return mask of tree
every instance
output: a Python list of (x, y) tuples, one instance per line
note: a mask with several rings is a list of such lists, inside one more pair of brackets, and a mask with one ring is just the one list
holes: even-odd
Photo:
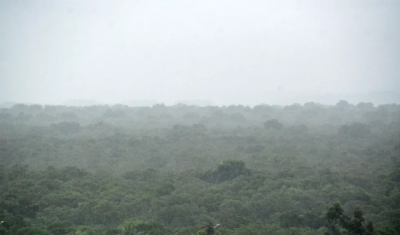
[(368, 103), (362, 102), (361, 102), (357, 104), (357, 108), (361, 110), (362, 111), (371, 111), (375, 108), (374, 107), (373, 103), (367, 102)]
[(355, 122), (349, 125), (344, 125), (339, 128), (339, 134), (349, 137), (354, 138), (364, 138), (371, 134), (371, 129), (369, 125), (361, 123)]
[(283, 128), (283, 124), (281, 123), (276, 119), (271, 119), (267, 121), (264, 124), (264, 128), (268, 130), (282, 130)]
[(123, 235), (167, 235), (172, 233), (169, 230), (165, 228), (161, 225), (157, 223), (153, 222), (147, 222), (138, 220), (136, 221), (128, 221), (124, 223)]
[(342, 109), (346, 109), (350, 107), (349, 103), (345, 100), (340, 100), (336, 105), (337, 108)]
[(215, 171), (209, 171), (204, 174), (201, 178), (206, 181), (208, 181), (214, 183), (220, 183), (229, 180), (231, 180), (241, 175), (250, 175), (251, 171), (245, 166), (245, 162), (236, 160), (226, 160), (220, 165), (219, 165)]
[(326, 217), (328, 221), (327, 226), (328, 231), (325, 233), (328, 235), (337, 235), (341, 234), (346, 233), (350, 235), (375, 235), (374, 227), (372, 222), (367, 222), (366, 224), (361, 208), (358, 206), (354, 209), (353, 218), (351, 218), (345, 215), (340, 203), (335, 203), (330, 209), (329, 207)]
[(328, 230), (325, 235), (337, 235), (342, 234), (342, 230), (348, 228), (349, 226), (349, 222), (350, 218), (344, 214), (344, 211), (340, 203), (336, 202), (331, 208), (329, 208), (327, 213), (326, 214), (326, 218), (328, 222), (326, 226)]
[(43, 229), (35, 227), (25, 227), (27, 228), (22, 228), (17, 231), (16, 235), (50, 235), (50, 233)]
[(367, 224), (365, 221), (365, 217), (364, 219), (363, 213), (360, 207), (358, 205), (354, 210), (352, 222), (349, 227), (350, 233), (352, 235), (371, 235), (375, 234), (374, 229), (373, 223), (369, 221)]
[(202, 229), (197, 232), (197, 235), (214, 235), (215, 233), (214, 225), (211, 222), (209, 223)]

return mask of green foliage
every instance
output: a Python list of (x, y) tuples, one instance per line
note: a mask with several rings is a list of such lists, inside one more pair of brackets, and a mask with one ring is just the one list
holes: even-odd
[(172, 233), (169, 230), (165, 228), (161, 225), (153, 222), (135, 221), (128, 221), (124, 223), (123, 234), (124, 235), (167, 235)]
[(326, 234), (333, 235), (346, 233), (350, 235), (375, 235), (375, 229), (373, 223), (371, 222), (366, 223), (362, 210), (359, 206), (355, 207), (353, 215), (353, 219), (345, 215), (340, 203), (335, 203), (328, 211), (326, 215), (328, 221)]
[(17, 231), (15, 235), (50, 235), (52, 234), (46, 231), (46, 230), (35, 227), (27, 227), (17, 230)]
[(208, 171), (208, 172), (201, 176), (202, 179), (213, 183), (220, 183), (229, 180), (231, 180), (237, 177), (242, 175), (247, 176), (251, 174), (250, 170), (246, 168), (245, 164), (243, 161), (231, 160), (224, 160), (223, 163), (218, 166), (216, 170), (212, 171)]
[(304, 216), (294, 212), (284, 212), (286, 213), (282, 213), (279, 217), (281, 227), (287, 228), (292, 227), (302, 227), (304, 224)]
[(267, 121), (264, 124), (264, 128), (268, 130), (277, 130), (279, 131), (283, 129), (283, 124), (281, 123), (276, 119), (271, 119)]
[(157, 193), (159, 196), (163, 196), (170, 195), (175, 189), (174, 185), (172, 183), (168, 182), (166, 183), (165, 183), (161, 185), (157, 188)]
[[(400, 105), (378, 105), (361, 103), (356, 106), (342, 100), (334, 107), (311, 102), (301, 105), (280, 106), (258, 105), (253, 108), (239, 105), (220, 107), (201, 107), (181, 105), (167, 106), (160, 104), (153, 107), (130, 107), (122, 105), (103, 105), (83, 107), (20, 105), (0, 110), (0, 222), (0, 234), (32, 233), (80, 235), (87, 234), (114, 235), (132, 231), (144, 234), (196, 234), (199, 230), (207, 234), (207, 229), (199, 227), (210, 220), (222, 224), (213, 234), (283, 234), (322, 234), (326, 232), (333, 234), (399, 234), (400, 180), (400, 128)], [(133, 223), (124, 229), (124, 220)], [(354, 214), (347, 213), (355, 208)], [(336, 201), (341, 202), (329, 208)]]
[(348, 137), (357, 138), (364, 138), (368, 137), (371, 133), (371, 129), (368, 125), (361, 123), (353, 123), (349, 125), (344, 125), (340, 127), (339, 132), (341, 134)]
[(197, 232), (197, 235), (214, 235), (215, 233), (214, 225), (211, 222), (209, 223), (203, 228)]
[(68, 224), (60, 222), (55, 222), (57, 223), (53, 223), (48, 226), (47, 227), (47, 231), (54, 235), (62, 235), (67, 234), (72, 231), (71, 224)]
[(342, 207), (340, 203), (336, 202), (328, 211), (326, 214), (326, 218), (328, 222), (327, 227), (329, 232), (327, 234), (335, 235), (340, 234), (342, 234), (341, 230), (348, 228), (350, 226), (349, 223), (350, 218), (345, 215)]

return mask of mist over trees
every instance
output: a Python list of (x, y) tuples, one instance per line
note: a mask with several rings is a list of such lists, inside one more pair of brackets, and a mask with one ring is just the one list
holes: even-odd
[(239, 105), (202, 107), (180, 104), (169, 106), (158, 104), (151, 107), (132, 107), (124, 105), (58, 106), (17, 104), (9, 108), (0, 108), (0, 222), (0, 234), (75, 234), (126, 234), (174, 234), (178, 235), (197, 234), (231, 234), (236, 235), (283, 234), (400, 234), (400, 104), (389, 104), (376, 106), (371, 103), (352, 104), (343, 100), (334, 105), (324, 105), (312, 102), (285, 106), (257, 105), (253, 107)]

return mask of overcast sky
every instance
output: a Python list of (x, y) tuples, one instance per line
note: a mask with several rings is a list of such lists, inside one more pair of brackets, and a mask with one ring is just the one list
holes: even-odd
[[(248, 104), (253, 105), (258, 103), (285, 104), (312, 100), (322, 102), (328, 98), (332, 100), (389, 91), (395, 92), (400, 91), (400, 0), (314, 0), (270, 1), (200, 0), (119, 1), (79, 0), (60, 1), (48, 0), (0, 0), (0, 102), (62, 103), (68, 100), (85, 99), (113, 103), (131, 100), (154, 100), (167, 103), (184, 100), (209, 100), (219, 104)], [(373, 96), (368, 101), (375, 101)]]

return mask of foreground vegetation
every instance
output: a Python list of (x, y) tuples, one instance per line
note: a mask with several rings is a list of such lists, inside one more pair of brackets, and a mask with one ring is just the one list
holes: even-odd
[[(16, 105), (11, 108), (0, 110), (0, 222), (0, 234), (107, 234), (226, 234), (243, 235), (278, 234), (400, 234), (400, 104), (374, 106), (370, 103), (350, 104), (343, 100), (332, 106), (309, 103), (282, 107), (262, 105), (252, 108), (244, 106), (212, 107), (201, 107), (181, 105), (169, 106), (159, 105), (137, 108), (120, 105), (79, 107), (29, 105)], [(210, 229), (219, 224), (217, 229)]]

